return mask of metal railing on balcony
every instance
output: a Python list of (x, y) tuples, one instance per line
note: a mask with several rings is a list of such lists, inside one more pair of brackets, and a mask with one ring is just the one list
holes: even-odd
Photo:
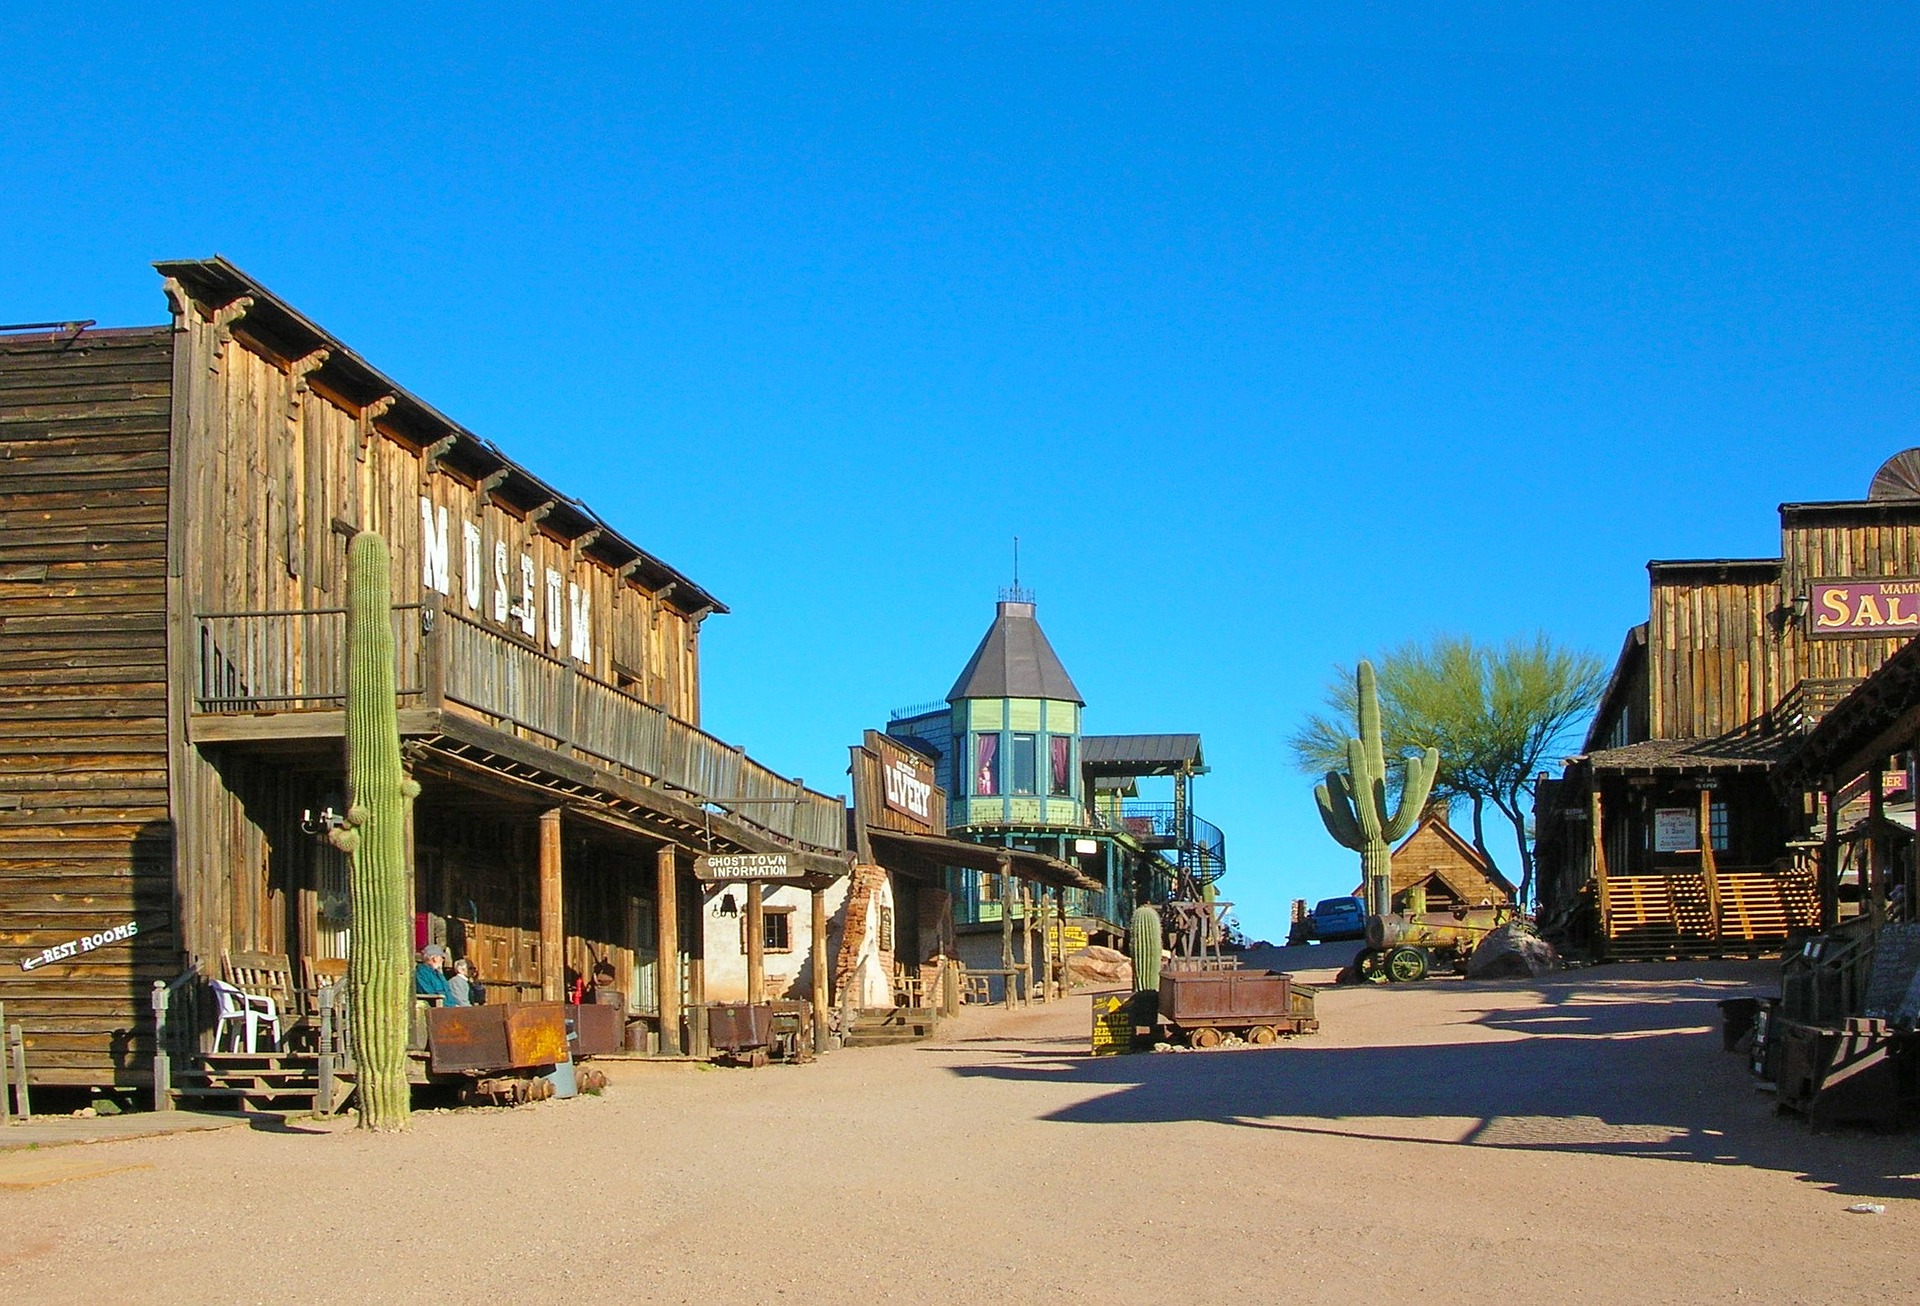
[(1173, 852), (1176, 865), (1200, 887), (1215, 881), (1225, 872), (1224, 833), (1216, 826), (1174, 803), (1127, 799), (1117, 806), (1109, 800), (1089, 814), (1095, 826), (1127, 834), (1147, 848)]
[[(814, 847), (838, 850), (845, 847), (846, 820), (843, 800), (814, 791), (752, 760), (745, 752), (531, 644), (432, 604), (395, 607), (396, 677), (401, 707), (458, 708), (524, 740), (684, 795), (687, 801), (724, 810), (740, 822)], [(345, 609), (201, 614), (197, 711), (217, 714), (308, 711), (340, 708), (345, 696)]]

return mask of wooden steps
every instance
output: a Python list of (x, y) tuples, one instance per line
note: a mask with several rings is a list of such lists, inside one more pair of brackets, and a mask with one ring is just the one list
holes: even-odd
[(1713, 877), (1718, 902), (1701, 872), (1608, 877), (1607, 908), (1603, 922), (1608, 957), (1637, 959), (1761, 952), (1801, 931), (1817, 928), (1819, 913), (1817, 893), (1810, 874), (1769, 868), (1721, 870)]
[(353, 1078), (349, 1071), (334, 1075), (332, 1101), (321, 1105), (318, 1055), (298, 1052), (269, 1052), (265, 1053), (213, 1053), (196, 1056), (194, 1065), (179, 1074), (173, 1092), (174, 1098), (203, 1103), (226, 1100), (242, 1111), (323, 1110), (326, 1115), (336, 1113), (352, 1094)]
[(933, 1009), (921, 1007), (859, 1012), (841, 1046), (849, 1048), (888, 1046), (922, 1041), (932, 1036), (938, 1025), (938, 1015)]

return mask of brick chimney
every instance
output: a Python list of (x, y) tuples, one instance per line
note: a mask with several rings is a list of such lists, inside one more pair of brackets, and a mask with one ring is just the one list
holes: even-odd
[(1423, 810), (1421, 817), (1421, 824), (1431, 823), (1450, 828), (1449, 800), (1436, 798), (1431, 798)]

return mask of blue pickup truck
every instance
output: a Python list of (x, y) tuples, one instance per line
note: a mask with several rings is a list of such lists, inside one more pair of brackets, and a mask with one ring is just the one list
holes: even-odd
[(1323, 943), (1365, 939), (1367, 914), (1361, 898), (1349, 896), (1323, 900), (1316, 904), (1309, 916), (1309, 935), (1312, 940)]

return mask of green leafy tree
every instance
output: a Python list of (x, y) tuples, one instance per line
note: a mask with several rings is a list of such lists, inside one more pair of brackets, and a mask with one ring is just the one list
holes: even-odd
[[(1486, 843), (1485, 816), (1489, 806), (1512, 826), (1520, 871), (1518, 890), (1522, 904), (1531, 900), (1533, 855), (1529, 822), (1535, 776), (1569, 744), (1574, 729), (1589, 716), (1604, 686), (1605, 664), (1589, 653), (1560, 648), (1543, 634), (1490, 646), (1453, 634), (1403, 643), (1376, 660), (1382, 730), (1404, 753), (1437, 748), (1442, 761), (1432, 789), (1434, 798), (1468, 803), (1472, 813), (1472, 843), (1491, 863), (1499, 864)], [(1355, 673), (1342, 667), (1327, 687), (1327, 712), (1311, 715), (1290, 741), (1301, 769), (1312, 774), (1337, 767), (1345, 757), (1347, 730), (1355, 710)], [(1404, 772), (1404, 755), (1389, 770), (1389, 784), (1397, 787)]]

